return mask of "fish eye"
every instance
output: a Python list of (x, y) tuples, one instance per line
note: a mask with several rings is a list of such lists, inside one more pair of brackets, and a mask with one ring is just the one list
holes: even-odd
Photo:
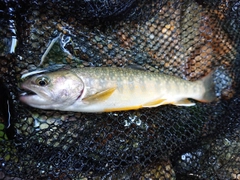
[(35, 82), (36, 82), (37, 85), (42, 86), (47, 86), (49, 83), (50, 82), (48, 78), (46, 77), (38, 77)]

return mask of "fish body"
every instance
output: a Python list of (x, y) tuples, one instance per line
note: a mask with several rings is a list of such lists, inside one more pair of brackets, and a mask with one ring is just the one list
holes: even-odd
[(97, 67), (92, 67), (90, 68), (78, 68), (67, 70), (61, 70), (53, 72), (34, 75), (22, 83), (21, 88), (36, 93), (32, 95), (24, 94), (20, 97), (20, 100), (33, 107), (44, 109), (49, 109), (66, 111), (85, 112), (106, 112), (132, 110), (148, 107), (155, 107), (166, 104), (171, 104), (181, 106), (192, 106), (196, 104), (188, 100), (189, 98), (204, 102), (210, 102), (215, 99), (214, 84), (213, 85), (212, 73), (202, 79), (194, 82), (187, 81), (177, 77), (163, 74), (125, 68)]

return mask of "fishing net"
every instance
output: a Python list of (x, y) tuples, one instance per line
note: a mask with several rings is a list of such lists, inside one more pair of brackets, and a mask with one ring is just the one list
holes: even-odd
[[(237, 0), (192, 1), (188, 0), (164, 0), (160, 1), (148, 0), (126, 0), (120, 1), (116, 0), (36, 1), (0, 1), (0, 81), (0, 179), (66, 179), (215, 179), (240, 179), (240, 83), (240, 58), (239, 54), (240, 4)], [(216, 88), (217, 101), (210, 103), (196, 102), (196, 106), (188, 107), (182, 107), (167, 105), (154, 108), (123, 112), (101, 113), (77, 113), (35, 109), (23, 104), (19, 100), (19, 85), (23, 73), (33, 71), (39, 68), (57, 67), (62, 64), (76, 68), (104, 66), (130, 68), (139, 68), (156, 73), (163, 73), (183, 78), (190, 81), (194, 81), (203, 77), (213, 71)]]

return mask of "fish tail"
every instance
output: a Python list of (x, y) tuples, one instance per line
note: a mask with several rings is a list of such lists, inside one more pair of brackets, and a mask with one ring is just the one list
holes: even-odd
[(202, 84), (204, 88), (205, 91), (204, 92), (201, 99), (199, 100), (202, 102), (211, 102), (215, 100), (216, 98), (215, 88), (214, 79), (214, 72), (209, 73), (207, 76), (206, 76), (199, 80)]

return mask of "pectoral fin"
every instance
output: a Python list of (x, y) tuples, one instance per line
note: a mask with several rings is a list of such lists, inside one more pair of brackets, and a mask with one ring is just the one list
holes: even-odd
[(143, 104), (143, 107), (155, 107), (165, 104), (166, 99), (158, 99), (151, 101), (147, 103)]
[(92, 102), (96, 102), (103, 101), (109, 98), (115, 90), (117, 88), (113, 87), (115, 88), (110, 88), (106, 90), (102, 91), (87, 97), (83, 99), (83, 101)]
[(193, 106), (196, 104), (192, 102), (187, 99), (181, 99), (181, 100), (174, 102), (170, 103), (177, 106)]

